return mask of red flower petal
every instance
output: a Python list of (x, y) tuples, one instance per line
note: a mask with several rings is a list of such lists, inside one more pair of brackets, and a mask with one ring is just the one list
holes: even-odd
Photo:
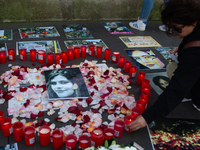
[(56, 117), (55, 120), (58, 121), (62, 119), (61, 117)]
[(112, 91), (112, 87), (107, 87), (107, 89), (109, 92), (110, 94)]
[(107, 70), (102, 74), (107, 75), (109, 74), (109, 70)]
[(88, 105), (94, 100), (90, 97), (88, 97), (86, 100), (86, 101)]
[(46, 122), (43, 120), (39, 120), (38, 125), (41, 126)]
[(88, 122), (90, 122), (90, 117), (88, 115), (84, 115), (83, 120), (83, 121), (87, 123)]
[(44, 112), (40, 111), (39, 110), (38, 116), (40, 117), (44, 116)]
[(27, 87), (22, 88), (24, 87), (20, 87), (20, 92), (25, 92), (27, 89)]
[(92, 96), (95, 94), (94, 91), (89, 95)]
[(31, 119), (35, 119), (37, 116), (35, 114), (31, 113), (31, 116), (30, 114)]
[(68, 112), (72, 112), (74, 110), (78, 108), (75, 106), (71, 106), (68, 110)]
[(78, 110), (83, 111), (84, 109), (84, 107), (83, 107), (79, 104), (77, 104)]
[(98, 111), (99, 109), (90, 108), (92, 109), (90, 110), (94, 113), (98, 113)]
[(75, 127), (77, 124), (78, 123), (72, 123), (71, 126)]
[(32, 66), (35, 66), (34, 62), (33, 64), (32, 62)]
[(94, 87), (94, 90), (95, 88), (98, 92), (98, 87), (96, 85), (92, 87)]
[(20, 74), (20, 70), (18, 69), (16, 69), (13, 73), (12, 71), (12, 75), (17, 76)]

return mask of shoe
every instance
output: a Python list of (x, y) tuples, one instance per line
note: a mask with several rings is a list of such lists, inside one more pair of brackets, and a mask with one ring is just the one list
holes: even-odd
[(141, 31), (145, 31), (146, 27), (146, 22), (143, 22), (142, 20), (138, 20), (135, 22), (130, 22), (129, 25), (130, 27)]
[(165, 25), (160, 25), (159, 28), (160, 30), (165, 32), (166, 30), (166, 29)]
[(194, 108), (196, 108), (199, 112), (200, 110), (200, 106), (198, 105), (193, 104)]

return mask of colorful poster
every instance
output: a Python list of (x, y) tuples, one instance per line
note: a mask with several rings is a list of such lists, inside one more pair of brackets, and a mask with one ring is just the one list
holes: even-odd
[(6, 43), (0, 43), (0, 51), (5, 50), (7, 51), (7, 48)]
[(36, 49), (37, 51), (40, 50), (44, 50), (46, 53), (51, 52), (57, 53), (61, 53), (61, 49), (59, 44), (58, 41), (54, 40), (49, 40), (47, 41), (30, 41), (16, 42), (16, 54), (19, 55), (19, 49), (26, 49), (28, 53), (29, 51), (30, 53), (30, 49)]
[(0, 146), (0, 150), (18, 150), (18, 146), (17, 143), (12, 143), (14, 144), (8, 144), (4, 146)]
[(3, 40), (1, 41), (6, 40), (12, 40), (12, 35), (13, 37), (12, 32), (12, 30), (10, 29), (6, 29), (8, 30), (0, 30), (0, 41)]
[(171, 53), (178, 47), (156, 47), (155, 49), (160, 52), (161, 55), (170, 63), (171, 62), (175, 62), (173, 61), (178, 62), (177, 57), (177, 52), (175, 55)]
[(106, 29), (111, 33), (109, 34), (133, 34), (133, 32), (131, 31), (120, 22), (101, 22)]
[(125, 51), (126, 51), (128, 55), (136, 65), (138, 68), (139, 69), (161, 69), (166, 68), (165, 64), (162, 62), (160, 60), (153, 52), (152, 50), (146, 49), (125, 49)]
[(54, 26), (50, 26), (48, 27), (36, 27), (24, 28), (20, 28), (18, 29), (20, 34), (21, 39), (36, 38), (51, 37), (58, 37), (60, 36), (58, 32)]
[(63, 28), (66, 35), (67, 39), (71, 39), (84, 38), (93, 38), (93, 37), (90, 32), (87, 28), (86, 26), (79, 24), (73, 24), (71, 25), (63, 25)]
[(141, 47), (161, 47), (161, 45), (150, 36), (123, 36), (119, 37), (122, 41), (128, 48)]
[(184, 119), (175, 119), (163, 118), (165, 119), (160, 119), (155, 121), (149, 125), (149, 130), (151, 137), (152, 143), (154, 147), (155, 150), (159, 150), (163, 149), (170, 150), (196, 150), (200, 149), (199, 139), (200, 131), (200, 120)]

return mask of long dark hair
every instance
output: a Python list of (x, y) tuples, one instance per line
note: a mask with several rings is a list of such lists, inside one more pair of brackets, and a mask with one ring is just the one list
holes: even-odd
[(162, 79), (168, 82), (169, 84), (170, 79), (168, 77), (164, 76), (155, 76), (153, 79), (153, 83), (159, 87), (159, 88), (163, 90), (166, 89), (162, 87), (159, 81), (161, 79)]

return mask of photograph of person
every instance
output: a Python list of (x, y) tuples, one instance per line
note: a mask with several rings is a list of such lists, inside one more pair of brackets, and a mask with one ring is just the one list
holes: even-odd
[(81, 98), (85, 98), (89, 97), (89, 93), (86, 85), (84, 81), (83, 77), (79, 68), (78, 67), (76, 68), (64, 68), (60, 69), (48, 70), (44, 71), (45, 78), (48, 96), (50, 100), (59, 99), (66, 99)]

